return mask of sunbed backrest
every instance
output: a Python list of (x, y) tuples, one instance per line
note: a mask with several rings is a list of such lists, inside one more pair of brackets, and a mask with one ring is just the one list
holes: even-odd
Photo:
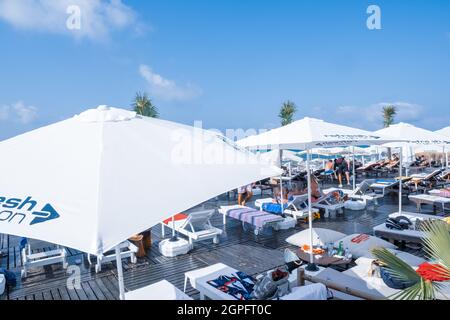
[(210, 218), (211, 218), (215, 211), (214, 208), (213, 210), (209, 210), (201, 211), (190, 213), (186, 222), (189, 226), (190, 225), (194, 230), (191, 231), (195, 231), (203, 229), (205, 225), (209, 223)]
[(302, 195), (294, 196), (294, 198), (289, 204), (287, 208), (290, 209), (290, 207), (292, 207), (296, 210), (298, 210), (302, 208), (302, 204), (303, 204), (307, 201), (308, 197), (308, 195), (306, 194), (304, 195)]
[(364, 195), (367, 190), (369, 189), (372, 184), (376, 182), (376, 180), (374, 179), (364, 179), (366, 180), (362, 181), (358, 188), (355, 190), (355, 194)]

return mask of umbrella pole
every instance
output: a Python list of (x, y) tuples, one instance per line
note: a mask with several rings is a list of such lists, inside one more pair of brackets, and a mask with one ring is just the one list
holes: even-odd
[(176, 236), (175, 223), (175, 215), (172, 216), (172, 222), (171, 220), (172, 226), (172, 236), (170, 240), (171, 242), (175, 242), (178, 241), (177, 234)]
[(355, 149), (353, 145), (352, 149), (353, 153), (352, 160), (352, 169), (353, 173), (352, 171), (353, 179), (352, 179), (353, 181), (353, 192), (356, 188), (356, 182), (355, 165)]
[(307, 176), (308, 198), (308, 210), (309, 216), (308, 220), (309, 224), (310, 250), (310, 262), (307, 266), (305, 270), (314, 272), (319, 270), (317, 266), (316, 266), (314, 262), (313, 249), (313, 238), (312, 219), (313, 221), (312, 212), (312, 205), (311, 184), (310, 159), (310, 151), (308, 147), (307, 152), (307, 165), (306, 163), (307, 171)]
[(445, 152), (446, 162), (446, 168), (450, 167), (449, 166), (448, 151)]
[(403, 149), (404, 148), (400, 147), (400, 151), (399, 156), (400, 156), (399, 169), (399, 179), (400, 177), (399, 186), (399, 214), (403, 213), (402, 212), (402, 180), (403, 182), (402, 175), (403, 157)]
[(443, 145), (442, 149), (443, 147), (443, 155), (441, 163), (442, 161), (442, 169), (446, 168), (445, 167), (444, 159), (446, 158), (444, 158), (445, 152), (445, 146)]
[[(283, 214), (283, 192), (282, 173), (280, 176), (280, 196), (281, 214)], [(279, 149), (280, 166), (282, 169), (282, 151), (283, 150)]]
[(123, 274), (122, 261), (120, 255), (120, 248), (118, 244), (115, 248), (116, 260), (117, 269), (118, 273), (119, 291), (119, 296), (120, 300), (125, 300), (125, 292)]

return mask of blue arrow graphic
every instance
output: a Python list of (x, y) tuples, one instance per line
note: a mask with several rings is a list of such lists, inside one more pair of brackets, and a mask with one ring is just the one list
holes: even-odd
[(40, 223), (58, 218), (60, 216), (53, 207), (49, 204), (46, 204), (41, 211), (36, 211), (31, 214), (37, 216), (31, 221), (30, 225)]

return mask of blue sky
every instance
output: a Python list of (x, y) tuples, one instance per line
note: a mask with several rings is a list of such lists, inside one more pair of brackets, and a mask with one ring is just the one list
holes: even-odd
[[(162, 118), (188, 124), (201, 119), (205, 128), (272, 128), (279, 125), (278, 112), (283, 100), (293, 100), (299, 108), (296, 118), (308, 116), (367, 129), (378, 129), (381, 125), (380, 108), (387, 103), (396, 104), (400, 111), (397, 120), (434, 130), (450, 125), (450, 2), (445, 0), (366, 1), (362, 0), (331, 1), (193, 0), (112, 1), (90, 0), (63, 0), (56, 2), (45, 0), (0, 0), (0, 140), (63, 119), (100, 104), (129, 108), (136, 91), (147, 91), (158, 107)], [(81, 8), (81, 30), (70, 30), (66, 28), (67, 15), (66, 8), (75, 3)], [(368, 30), (366, 8), (373, 3), (381, 8), (381, 30)]]

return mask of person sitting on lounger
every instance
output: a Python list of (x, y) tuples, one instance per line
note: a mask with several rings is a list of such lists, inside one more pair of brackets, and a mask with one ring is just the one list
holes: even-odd
[(238, 188), (238, 205), (240, 205), (245, 206), (246, 202), (252, 198), (253, 194), (252, 190), (253, 186), (253, 184), (249, 184)]
[(325, 169), (324, 173), (326, 174), (330, 174), (334, 173), (334, 164), (333, 160), (330, 159), (325, 165)]
[(283, 190), (282, 195), (283, 199), (281, 199), (281, 189), (278, 187), (274, 189), (274, 193), (273, 194), (274, 196), (272, 200), (272, 203), (281, 203), (281, 202), (285, 204), (286, 203), (289, 201), (289, 193), (288, 189), (284, 187)]

